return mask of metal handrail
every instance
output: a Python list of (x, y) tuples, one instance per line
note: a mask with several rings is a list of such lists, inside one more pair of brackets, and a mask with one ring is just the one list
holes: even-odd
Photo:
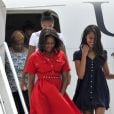
[(1, 97), (1, 94), (0, 97), (0, 102), (3, 113), (3, 114), (7, 114), (6, 113), (3, 101)]
[(15, 80), (17, 88), (20, 98), (22, 104), (25, 114), (28, 114), (28, 111), (24, 100), (22, 92), (20, 86), (19, 82), (17, 77), (18, 77), (15, 69), (14, 66), (10, 53), (9, 49), (6, 42), (4, 42), (4, 46), (6, 54), (7, 55), (10, 66)]

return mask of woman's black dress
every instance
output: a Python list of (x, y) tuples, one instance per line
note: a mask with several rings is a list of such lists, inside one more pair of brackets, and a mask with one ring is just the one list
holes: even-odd
[[(76, 90), (75, 93), (73, 100), (78, 107), (82, 110), (89, 110), (96, 109), (98, 107), (103, 107), (107, 109), (109, 108), (109, 104), (110, 100), (109, 95), (109, 89), (107, 85), (107, 83), (103, 70), (102, 72), (102, 67), (100, 63), (96, 57), (93, 60), (91, 59), (87, 56), (86, 61), (86, 69), (84, 78), (81, 80), (82, 79), (78, 79), (77, 84)], [(82, 53), (80, 49), (79, 51), (76, 51), (73, 56), (73, 61), (77, 60), (81, 60)]]

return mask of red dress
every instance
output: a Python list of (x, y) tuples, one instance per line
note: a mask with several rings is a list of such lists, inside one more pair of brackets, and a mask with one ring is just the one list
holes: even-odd
[(65, 53), (61, 51), (59, 52), (54, 52), (49, 59), (44, 53), (40, 51), (36, 51), (29, 57), (28, 62), (26, 68), (26, 72), (34, 74), (37, 74), (38, 78), (38, 79), (35, 84), (32, 91), (30, 105), (30, 114), (80, 114), (80, 112), (78, 108), (76, 106), (70, 99), (66, 93), (64, 96), (60, 93), (60, 92), (62, 84), (61, 79), (61, 75), (63, 71), (64, 71), (68, 72), (70, 69), (66, 58), (64, 54)]

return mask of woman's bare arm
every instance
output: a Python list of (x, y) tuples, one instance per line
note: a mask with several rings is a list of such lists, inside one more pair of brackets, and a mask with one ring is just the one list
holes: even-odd
[(114, 74), (110, 74), (109, 68), (107, 62), (108, 61), (106, 61), (103, 66), (103, 69), (106, 79), (114, 79)]
[(28, 86), (28, 90), (29, 100), (30, 101), (32, 91), (34, 86), (35, 76), (34, 74), (29, 74)]
[(67, 74), (69, 73), (63, 72), (62, 79), (62, 83), (61, 94), (62, 92), (63, 96), (66, 91), (66, 89), (68, 85), (68, 76), (67, 78), (68, 75)]
[(88, 54), (89, 49), (88, 45), (84, 45), (82, 48), (82, 55), (81, 60), (75, 60), (75, 66), (77, 74), (79, 79), (83, 79), (85, 74), (86, 64), (86, 58)]
[(86, 57), (84, 56), (82, 56), (81, 60), (76, 60), (75, 63), (75, 68), (79, 79), (83, 79), (85, 74), (86, 61)]
[[(29, 46), (28, 53), (28, 54), (25, 61), (24, 68), (25, 69), (27, 62), (28, 59), (31, 54), (35, 51), (36, 47), (34, 46)], [(25, 88), (27, 84), (26, 85), (25, 78), (26, 73), (23, 69), (22, 75), (21, 86), (22, 90), (24, 90), (24, 88)]]

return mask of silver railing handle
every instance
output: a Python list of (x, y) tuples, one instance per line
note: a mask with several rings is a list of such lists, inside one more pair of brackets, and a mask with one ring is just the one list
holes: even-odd
[(6, 113), (3, 101), (1, 97), (1, 94), (0, 97), (0, 103), (3, 113), (3, 114), (7, 114)]
[(10, 66), (15, 80), (17, 88), (20, 98), (22, 104), (25, 114), (28, 114), (28, 111), (25, 103), (24, 100), (20, 86), (19, 82), (17, 77), (18, 77), (15, 69), (14, 66), (12, 59), (10, 54), (9, 49), (6, 42), (4, 42), (4, 46), (6, 54), (7, 55)]

